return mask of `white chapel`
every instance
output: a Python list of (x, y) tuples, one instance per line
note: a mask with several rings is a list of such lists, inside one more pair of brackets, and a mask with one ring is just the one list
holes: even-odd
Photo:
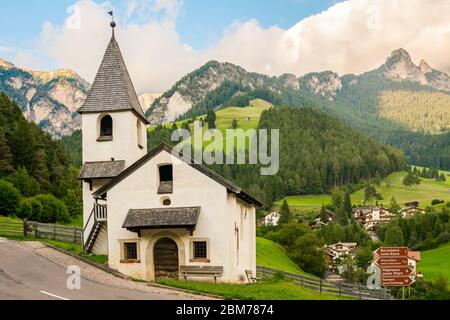
[(148, 153), (147, 146), (147, 120), (141, 107), (114, 33), (115, 23), (111, 23), (113, 33), (94, 81), (84, 105), (79, 109), (82, 119), (83, 145), (83, 166), (79, 178), (83, 181), (84, 247), (86, 252), (101, 255), (108, 255), (109, 267), (133, 278), (153, 281), (162, 277), (182, 279), (188, 274), (188, 280), (196, 280), (212, 274), (218, 282), (238, 283), (247, 281), (246, 272), (256, 273), (256, 211), (262, 204), (237, 186), (204, 166), (178, 154), (169, 146), (164, 143)]

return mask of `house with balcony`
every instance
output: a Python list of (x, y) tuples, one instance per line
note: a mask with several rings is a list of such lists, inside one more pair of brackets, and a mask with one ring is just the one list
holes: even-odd
[(109, 266), (130, 277), (152, 281), (162, 277), (180, 279), (182, 270), (197, 270), (200, 276), (202, 270), (216, 270), (217, 281), (237, 283), (246, 281), (246, 270), (256, 274), (256, 209), (263, 204), (234, 184), (204, 166), (181, 154), (168, 145), (162, 144), (148, 153), (147, 146), (147, 120), (140, 105), (114, 33), (115, 24), (111, 24), (113, 33), (94, 81), (83, 106), (79, 109), (82, 119), (83, 141), (83, 166), (79, 178), (83, 183), (83, 210), (84, 218), (83, 247), (86, 252), (101, 255), (108, 255)]

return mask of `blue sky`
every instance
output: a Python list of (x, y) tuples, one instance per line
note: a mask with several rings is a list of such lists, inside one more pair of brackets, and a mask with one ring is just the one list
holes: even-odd
[[(235, 21), (245, 21), (256, 18), (264, 28), (276, 25), (284, 28), (288, 28), (309, 15), (323, 11), (336, 2), (335, 0), (184, 0), (182, 9), (177, 20), (177, 29), (182, 41), (197, 49), (205, 47), (219, 39), (228, 26)], [(37, 1), (23, 0), (4, 0), (2, 4), (2, 12), (0, 22), (0, 46), (9, 47), (27, 47), (39, 36), (44, 22), (48, 21), (56, 25), (61, 25), (67, 17), (67, 8), (76, 1), (72, 0), (41, 0)], [(111, 0), (110, 2), (122, 16), (126, 10), (126, 2), (122, 0)]]
[[(130, 73), (139, 92), (164, 92), (184, 75), (198, 68), (210, 60), (233, 63), (251, 71), (274, 75), (289, 73), (299, 76), (310, 72), (333, 71), (341, 75), (351, 73), (358, 74), (379, 67), (393, 51), (404, 47), (417, 64), (423, 58), (435, 69), (450, 71), (450, 21), (447, 15), (450, 10), (450, 0), (433, 0), (433, 5), (421, 0), (230, 0), (108, 0), (115, 9), (118, 25), (116, 33)], [(8, 60), (21, 67), (37, 70), (47, 70), (57, 68), (71, 68), (88, 81), (92, 81), (111, 33), (104, 0), (2, 0), (0, 18), (0, 58)], [(77, 20), (73, 11), (66, 10), (75, 2), (80, 13)], [(80, 21), (78, 28), (65, 21)]]

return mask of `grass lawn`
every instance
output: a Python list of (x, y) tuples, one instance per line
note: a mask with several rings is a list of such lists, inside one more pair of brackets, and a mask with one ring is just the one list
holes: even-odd
[[(376, 186), (377, 191), (382, 195), (383, 199), (381, 203), (388, 206), (393, 195), (402, 207), (406, 202), (413, 201), (420, 201), (420, 208), (425, 208), (431, 205), (432, 200), (436, 199), (450, 201), (450, 179), (448, 176), (446, 182), (440, 182), (429, 179), (422, 179), (421, 185), (412, 187), (405, 187), (402, 182), (407, 173), (405, 172), (395, 172), (382, 181), (381, 186)], [(312, 195), (308, 196), (301, 196), (287, 197), (288, 204), (294, 211), (307, 212), (315, 209), (319, 210), (323, 204), (329, 204), (331, 201), (331, 195)], [(364, 189), (352, 194), (352, 201), (354, 205), (362, 205), (364, 197)], [(442, 209), (444, 205), (433, 206), (438, 210)], [(276, 203), (279, 207), (282, 204), (282, 200)], [(449, 172), (442, 171), (446, 176)]]
[(443, 275), (447, 278), (450, 284), (450, 243), (449, 243), (432, 250), (422, 252), (422, 260), (420, 263), (420, 270), (424, 275), (425, 279), (436, 279), (439, 274)]
[(71, 220), (69, 224), (67, 225), (71, 226), (83, 228), (83, 215), (78, 215), (76, 216), (71, 218)]
[(222, 296), (226, 299), (253, 300), (340, 300), (345, 298), (329, 294), (324, 294), (300, 287), (300, 286), (288, 281), (267, 281), (257, 284), (238, 285), (228, 284), (220, 284), (193, 282), (184, 282), (175, 280), (163, 279), (157, 282), (161, 284), (184, 289), (196, 292), (212, 294)]
[(257, 254), (257, 266), (264, 266), (273, 269), (286, 272), (298, 274), (305, 274), (296, 264), (287, 257), (283, 248), (279, 245), (267, 239), (261, 238), (256, 238)]
[[(302, 211), (304, 212), (314, 210), (319, 210), (323, 205), (327, 205), (331, 203), (331, 197), (328, 195), (309, 195), (307, 196), (301, 196), (287, 197), (286, 199), (288, 203), (289, 207), (294, 208), (292, 209)], [(284, 200), (276, 202), (276, 205), (281, 206)]]

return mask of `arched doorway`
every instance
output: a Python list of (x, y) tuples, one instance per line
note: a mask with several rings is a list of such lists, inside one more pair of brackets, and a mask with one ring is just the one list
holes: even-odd
[(175, 241), (169, 238), (162, 238), (156, 242), (153, 251), (154, 255), (154, 259), (155, 278), (170, 278), (179, 279), (179, 266), (178, 247)]

